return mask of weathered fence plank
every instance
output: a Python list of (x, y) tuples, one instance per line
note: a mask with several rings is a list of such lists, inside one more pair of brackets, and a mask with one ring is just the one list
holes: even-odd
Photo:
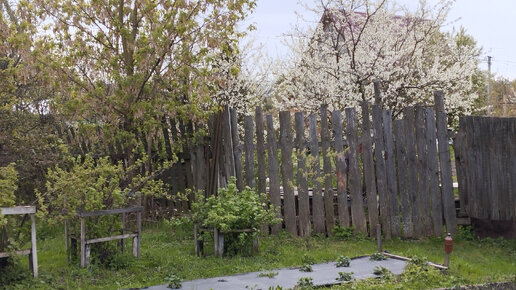
[(321, 143), (323, 159), (324, 185), (324, 193), (325, 215), (325, 222), (327, 234), (330, 235), (333, 233), (331, 231), (335, 224), (334, 215), (334, 195), (332, 181), (332, 168), (330, 156), (330, 136), (328, 120), (328, 116), (327, 105), (325, 104), (320, 107), (321, 125)]
[(246, 185), (252, 188), (256, 187), (255, 186), (254, 157), (254, 150), (253, 139), (254, 129), (253, 118), (250, 116), (244, 116), (244, 129), (245, 133), (244, 140), (245, 164), (245, 175)]
[(416, 136), (417, 158), (417, 172), (418, 176), (417, 199), (417, 205), (419, 213), (420, 213), (419, 220), (416, 224), (417, 233), (421, 236), (429, 236), (431, 233), (431, 226), (430, 211), (428, 206), (430, 201), (428, 192), (427, 169), (427, 162), (426, 137), (426, 128), (424, 114), (424, 109), (419, 106), (416, 109)]
[(323, 201), (322, 192), (321, 182), (319, 181), (320, 175), (320, 164), (319, 149), (317, 133), (317, 117), (314, 113), (309, 116), (309, 136), (310, 138), (309, 147), (311, 159), (312, 183), (312, 213), (314, 228), (314, 233), (325, 233), (324, 210), (324, 205)]
[(420, 212), (417, 203), (418, 198), (417, 173), (417, 157), (415, 135), (415, 107), (407, 107), (404, 111), (404, 118), (406, 133), (407, 157), (408, 170), (407, 179), (407, 187), (409, 192), (409, 196), (411, 205), (411, 213), (413, 229), (413, 236), (416, 237), (420, 236), (418, 231), (420, 223)]
[(239, 140), (238, 123), (237, 125), (238, 116), (236, 110), (233, 108), (230, 109), (231, 127), (232, 142), (233, 148), (233, 152), (235, 165), (235, 174), (237, 185), (238, 190), (244, 190), (244, 183), (242, 173), (242, 146)]
[(374, 171), (375, 169), (373, 157), (373, 153), (371, 133), (371, 125), (368, 102), (361, 102), (362, 112), (362, 144), (363, 164), (366, 193), (367, 198), (368, 216), (370, 231), (370, 236), (373, 237), (377, 232), (376, 228), (379, 221), (378, 212), (378, 206), (376, 190), (376, 180)]
[(257, 188), (258, 193), (266, 193), (266, 177), (265, 170), (266, 172), (265, 156), (265, 152), (264, 129), (264, 119), (263, 112), (261, 107), (257, 107), (255, 111), (256, 136), (256, 147), (258, 179)]
[(435, 114), (433, 108), (425, 108), (425, 112), (427, 131), (426, 130), (427, 154), (427, 174), (429, 195), (431, 199), (431, 216), (433, 235), (437, 236), (441, 236), (443, 231), (442, 214), (442, 208), (441, 193), (439, 189), (439, 176), (436, 138)]
[[(340, 226), (349, 227), (350, 223), (349, 209), (347, 195), (347, 177), (345, 155), (344, 153), (343, 136), (342, 115), (340, 111), (336, 110), (332, 112), (332, 120), (333, 134), (335, 141), (334, 147), (336, 155), (335, 158), (337, 182), (338, 221)], [(375, 200), (376, 203), (376, 197)]]
[(284, 203), (284, 213), (286, 230), (295, 236), (297, 234), (296, 217), (295, 198), (294, 194), (293, 173), (292, 156), (293, 142), (291, 126), (291, 116), (289, 111), (283, 111), (279, 113), (280, 127), (280, 137), (281, 159), (281, 168)]
[(297, 149), (297, 173), (296, 178), (298, 195), (299, 229), (300, 236), (309, 236), (311, 227), (310, 218), (309, 200), (307, 175), (306, 156), (307, 152), (306, 147), (304, 117), (303, 112), (295, 112), (295, 128), (296, 132), (295, 145)]
[(383, 118), (381, 109), (379, 105), (376, 104), (372, 106), (373, 132), (374, 132), (375, 154), (376, 176), (379, 201), (379, 211), (380, 223), (387, 239), (391, 239), (391, 232), (390, 209), (387, 197), (387, 181), (384, 154)]
[(413, 226), (411, 212), (411, 204), (408, 181), (408, 171), (412, 169), (408, 167), (407, 145), (406, 134), (407, 132), (405, 120), (394, 120), (394, 134), (396, 151), (398, 174), (398, 179), (400, 202), (400, 209), (402, 217), (402, 236), (406, 238), (413, 236)]
[[(270, 198), (272, 205), (280, 211), (281, 209), (280, 182), (279, 179), (279, 173), (277, 153), (277, 146), (273, 120), (271, 115), (266, 115), (267, 131), (267, 138), (268, 160), (269, 191)], [(274, 234), (278, 234), (282, 227), (280, 223), (272, 226), (271, 232)], [(278, 212), (278, 217), (282, 218), (281, 217), (281, 212)]]
[(442, 192), (443, 206), (447, 232), (451, 233), (453, 236), (456, 232), (457, 228), (454, 198), (450, 155), (447, 134), (447, 119), (444, 104), (444, 97), (442, 91), (436, 91), (434, 95), (436, 118), (437, 136), (438, 140), (440, 165)]
[(231, 125), (229, 107), (226, 105), (223, 111), (222, 126), (222, 137), (223, 159), (223, 164), (221, 164), (223, 169), (223, 174), (224, 178), (223, 179), (225, 183), (224, 188), (228, 184), (231, 177), (235, 176), (235, 162), (233, 152), (233, 140), (231, 134)]
[(350, 174), (351, 209), (352, 223), (357, 231), (367, 235), (367, 223), (364, 210), (362, 194), (362, 183), (359, 165), (359, 150), (357, 126), (357, 122), (355, 110), (352, 108), (346, 108), (346, 134), (349, 146)]
[(392, 125), (391, 113), (390, 109), (382, 111), (384, 132), (385, 150), (385, 154), (384, 156), (385, 160), (387, 183), (387, 193), (390, 210), (391, 230), (392, 236), (400, 236), (399, 198), (398, 197), (398, 186), (396, 178), (396, 172)]

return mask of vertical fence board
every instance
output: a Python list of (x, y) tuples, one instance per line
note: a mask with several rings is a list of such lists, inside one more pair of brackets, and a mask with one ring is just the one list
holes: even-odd
[(223, 149), (223, 162), (222, 166), (223, 170), (223, 174), (225, 183), (224, 188), (228, 184), (231, 177), (235, 175), (235, 164), (233, 152), (233, 140), (231, 134), (231, 125), (229, 107), (225, 106), (223, 113), (222, 125)]
[(453, 191), (453, 186), (450, 155), (447, 134), (447, 119), (444, 104), (443, 91), (436, 91), (434, 95), (436, 118), (437, 135), (438, 139), (439, 153), (440, 166), (444, 215), (446, 224), (447, 232), (455, 234), (457, 230), (454, 196)]
[(356, 230), (364, 234), (367, 234), (367, 223), (364, 210), (362, 194), (362, 184), (361, 175), (359, 167), (359, 156), (357, 124), (356, 114), (354, 108), (346, 108), (346, 134), (349, 146), (350, 172), (350, 190), (352, 199), (351, 208), (352, 222)]
[(289, 111), (282, 111), (279, 116), (280, 124), (280, 137), (281, 159), (281, 172), (283, 183), (284, 211), (286, 230), (294, 235), (297, 235), (295, 201), (294, 192), (293, 175), (292, 154), (293, 142), (291, 126), (291, 117)]
[(254, 161), (254, 152), (253, 137), (254, 129), (253, 118), (250, 116), (244, 116), (244, 129), (245, 133), (244, 140), (245, 164), (245, 175), (246, 185), (252, 188), (256, 187), (255, 186), (255, 182)]
[(405, 120), (394, 120), (394, 133), (396, 152), (397, 160), (399, 193), (402, 221), (402, 236), (406, 238), (413, 236), (413, 228), (411, 212), (411, 202), (409, 193), (408, 178), (408, 171), (412, 169), (408, 167), (406, 131), (407, 132)]
[(387, 239), (391, 239), (391, 232), (390, 209), (387, 197), (387, 181), (384, 154), (383, 118), (381, 109), (379, 105), (377, 104), (372, 106), (372, 113), (374, 137), (375, 149), (375, 157), (376, 171), (377, 187), (379, 199), (379, 208), (380, 212), (379, 215), (382, 228)]
[(244, 190), (244, 185), (242, 173), (242, 147), (239, 140), (238, 123), (237, 125), (238, 116), (236, 110), (233, 108), (230, 109), (231, 130), (233, 149), (233, 153), (235, 165), (235, 174), (237, 185), (238, 190)]
[(416, 109), (416, 136), (417, 158), (417, 171), (418, 177), (417, 200), (417, 206), (420, 213), (420, 218), (418, 224), (419, 234), (423, 236), (427, 236), (431, 235), (431, 223), (429, 205), (429, 200), (427, 174), (427, 162), (426, 137), (426, 128), (424, 114), (424, 109), (419, 106)]
[(296, 135), (295, 142), (297, 150), (297, 172), (296, 179), (297, 183), (298, 199), (299, 221), (299, 230), (300, 236), (309, 236), (311, 227), (309, 214), (310, 215), (307, 175), (306, 156), (307, 152), (306, 151), (305, 128), (304, 123), (304, 114), (301, 112), (295, 112), (295, 125)]
[[(273, 206), (278, 209), (278, 217), (282, 218), (281, 217), (281, 204), (280, 187), (279, 174), (277, 152), (276, 134), (275, 133), (272, 116), (267, 114), (266, 118), (267, 126), (267, 138), (268, 160), (269, 189), (269, 195)], [(272, 233), (277, 234), (281, 229), (281, 223), (272, 226)]]
[(414, 107), (407, 107), (404, 111), (405, 118), (404, 118), (406, 133), (407, 157), (408, 170), (407, 177), (407, 187), (409, 192), (409, 196), (411, 207), (411, 217), (413, 228), (413, 237), (420, 237), (419, 231), (420, 225), (420, 214), (419, 209), (417, 205), (418, 194), (417, 179), (417, 157), (415, 135), (415, 111)]
[(368, 103), (364, 101), (361, 105), (362, 107), (362, 142), (363, 166), (367, 200), (368, 213), (368, 217), (370, 229), (370, 236), (373, 237), (377, 232), (376, 228), (379, 221), (378, 212), (378, 206), (376, 190), (376, 180), (374, 171), (375, 169), (373, 155), (371, 132), (371, 124)]
[(259, 193), (266, 193), (265, 158), (265, 153), (264, 130), (264, 121), (263, 112), (261, 107), (257, 107), (255, 111), (256, 136), (256, 147), (258, 178), (257, 189)]
[(325, 215), (326, 232), (331, 236), (331, 231), (335, 224), (334, 215), (334, 195), (332, 181), (332, 168), (330, 156), (330, 135), (329, 128), (328, 119), (327, 104), (321, 106), (320, 112), (321, 118), (321, 143), (323, 159), (324, 185), (324, 193)]
[(385, 160), (387, 183), (387, 192), (389, 205), (391, 212), (391, 232), (392, 236), (400, 237), (400, 230), (399, 202), (398, 191), (398, 186), (396, 176), (395, 156), (394, 149), (392, 125), (391, 112), (390, 110), (385, 110), (382, 112), (384, 129), (385, 153)]
[(335, 141), (334, 147), (336, 155), (335, 158), (337, 182), (338, 221), (341, 226), (348, 227), (350, 226), (350, 222), (348, 202), (347, 197), (347, 181), (346, 164), (344, 151), (343, 136), (342, 115), (340, 111), (337, 110), (332, 112), (332, 122), (333, 134)]
[(309, 136), (310, 138), (309, 147), (311, 159), (312, 180), (312, 212), (314, 228), (314, 233), (325, 233), (324, 212), (324, 206), (323, 202), (321, 182), (319, 181), (320, 173), (320, 168), (319, 149), (317, 133), (317, 117), (314, 113), (309, 116)]
[(429, 195), (431, 199), (431, 216), (433, 235), (437, 236), (441, 236), (443, 231), (442, 214), (442, 206), (441, 193), (439, 189), (439, 182), (438, 175), (439, 173), (438, 166), (436, 137), (435, 114), (433, 108), (425, 108), (426, 125), (427, 127), (426, 135), (428, 156), (427, 163), (427, 174)]

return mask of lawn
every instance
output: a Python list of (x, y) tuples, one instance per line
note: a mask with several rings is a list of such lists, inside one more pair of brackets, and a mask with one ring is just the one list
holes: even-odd
[[(288, 267), (301, 266), (304, 256), (309, 256), (316, 263), (334, 260), (341, 255), (352, 257), (370, 254), (376, 252), (376, 241), (360, 237), (352, 237), (346, 240), (313, 236), (309, 239), (293, 238), (284, 233), (278, 236), (262, 237), (260, 241), (260, 253), (252, 257), (232, 257), (216, 258), (211, 255), (211, 244), (207, 245), (208, 257), (196, 257), (193, 252), (192, 234), (187, 229), (172, 231), (170, 226), (164, 223), (158, 223), (153, 225), (145, 224), (141, 246), (141, 260), (136, 260), (128, 254), (116, 257), (108, 266), (93, 265), (83, 270), (75, 264), (68, 264), (66, 260), (63, 235), (57, 230), (42, 228), (38, 241), (40, 275), (38, 279), (31, 279), (25, 257), (19, 261), (16, 273), (10, 277), (23, 277), (20, 281), (2, 286), (11, 289), (113, 289), (142, 287), (166, 283), (167, 276), (175, 275), (185, 280)], [(475, 240), (467, 230), (462, 230), (455, 240), (451, 261), (451, 269), (445, 273), (434, 270), (414, 271), (397, 278), (372, 280), (352, 283), (354, 289), (376, 288), (397, 289), (417, 289), (514, 280), (516, 271), (516, 241), (496, 239)], [(405, 240), (395, 239), (384, 242), (384, 249), (397, 255), (425, 257), (432, 262), (442, 263), (443, 255), (443, 242), (441, 237), (421, 240)], [(343, 288), (351, 286), (347, 284)]]

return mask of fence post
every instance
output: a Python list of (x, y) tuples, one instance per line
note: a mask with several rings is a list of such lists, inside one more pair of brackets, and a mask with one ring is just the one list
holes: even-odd
[(253, 120), (251, 116), (244, 116), (244, 129), (245, 133), (244, 140), (245, 162), (245, 175), (246, 185), (252, 188), (256, 187), (255, 186), (254, 161), (254, 154), (253, 137), (254, 127)]
[(36, 225), (35, 214), (30, 214), (31, 222), (31, 254), (32, 258), (31, 265), (33, 270), (33, 274), (34, 278), (38, 278), (38, 263), (37, 248), (36, 229)]
[(311, 158), (311, 168), (313, 176), (312, 181), (312, 213), (314, 228), (314, 233), (325, 233), (324, 212), (324, 206), (323, 202), (321, 182), (319, 181), (320, 173), (320, 164), (319, 149), (317, 133), (317, 117), (314, 113), (309, 116), (309, 135), (310, 139), (309, 146)]
[[(269, 193), (272, 205), (278, 209), (278, 218), (282, 218), (281, 213), (281, 198), (280, 194), (279, 173), (278, 167), (277, 148), (276, 138), (275, 133), (272, 116), (267, 114), (266, 118), (267, 126), (268, 160), (269, 189)], [(273, 225), (271, 231), (274, 234), (278, 234), (282, 227), (281, 223)]]
[(83, 269), (86, 265), (86, 254), (85, 249), (86, 251), (85, 236), (85, 230), (86, 232), (85, 225), (85, 219), (86, 218), (82, 217), (80, 219), (80, 230), (81, 228), (80, 237), (81, 256), (80, 259), (80, 265)]
[[(332, 112), (332, 123), (333, 131), (335, 142), (334, 146), (336, 155), (335, 158), (337, 182), (338, 215), (339, 225), (345, 227), (349, 227), (350, 225), (349, 209), (347, 197), (347, 177), (345, 156), (344, 152), (343, 131), (342, 116), (340, 111), (336, 110)], [(376, 195), (375, 197), (375, 203), (376, 201)]]
[(436, 122), (438, 142), (441, 178), (444, 213), (447, 231), (453, 235), (457, 232), (457, 227), (455, 209), (455, 205), (453, 191), (453, 186), (450, 155), (447, 133), (447, 119), (444, 104), (444, 97), (442, 91), (436, 91), (434, 94), (436, 117)]
[(310, 236), (310, 217), (309, 199), (308, 190), (306, 158), (306, 146), (304, 122), (304, 114), (301, 112), (295, 112), (295, 122), (296, 136), (295, 140), (297, 151), (297, 181), (298, 197), (299, 219), (299, 228), (300, 236)]
[(373, 159), (373, 152), (371, 134), (371, 123), (369, 117), (370, 116), (368, 103), (364, 101), (361, 105), (362, 107), (362, 115), (363, 119), (362, 126), (362, 147), (364, 176), (365, 182), (368, 211), (368, 216), (370, 228), (370, 236), (373, 236), (376, 231), (379, 220), (378, 210), (377, 191), (376, 186), (375, 167)]

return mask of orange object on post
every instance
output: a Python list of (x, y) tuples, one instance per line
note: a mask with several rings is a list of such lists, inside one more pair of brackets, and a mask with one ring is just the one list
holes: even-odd
[(446, 254), (450, 254), (453, 250), (453, 240), (450, 233), (448, 233), (444, 240), (444, 249)]

